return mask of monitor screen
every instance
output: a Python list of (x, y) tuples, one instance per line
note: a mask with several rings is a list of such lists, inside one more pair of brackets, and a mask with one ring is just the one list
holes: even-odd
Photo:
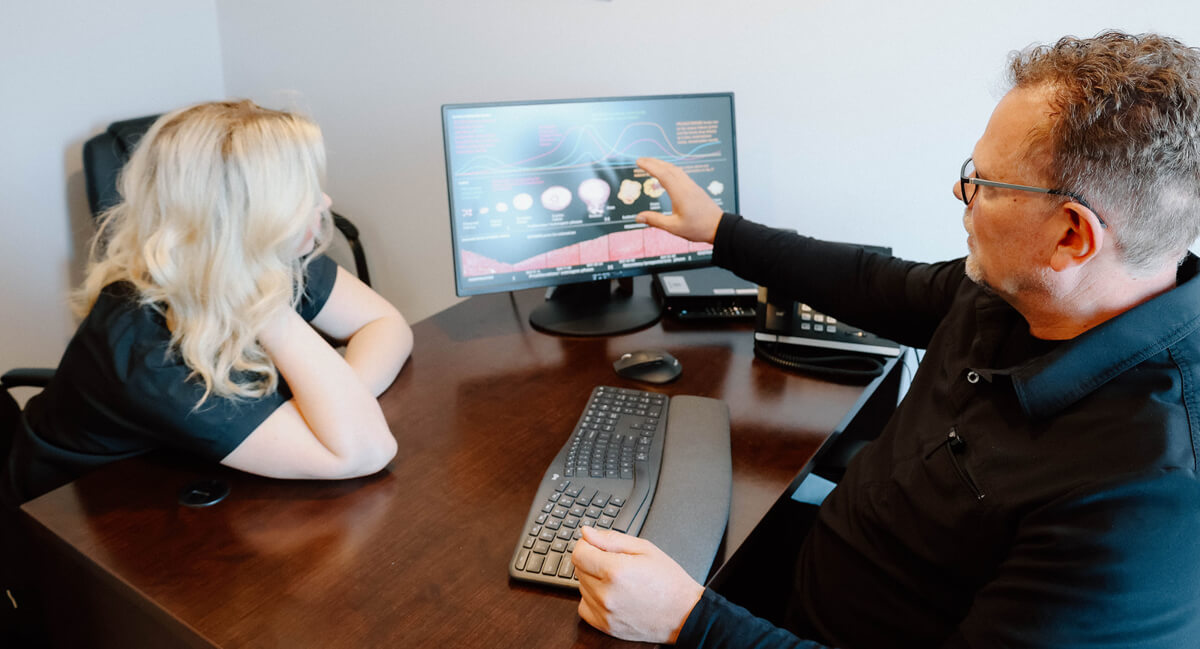
[(635, 166), (638, 157), (655, 157), (675, 163), (693, 177), (726, 211), (737, 212), (736, 160), (732, 93), (447, 105), (442, 108), (457, 295), (462, 296), (608, 279), (709, 264), (712, 246), (693, 243), (635, 222), (635, 215), (642, 210), (670, 211), (670, 200), (657, 181)]

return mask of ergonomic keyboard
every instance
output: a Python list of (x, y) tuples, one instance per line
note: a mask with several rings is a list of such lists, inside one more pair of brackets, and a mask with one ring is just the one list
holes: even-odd
[[(579, 588), (571, 556), (583, 527), (592, 526), (638, 535), (651, 516), (661, 520), (653, 541), (701, 581), (711, 565), (727, 522), (731, 481), (728, 410), (723, 401), (691, 396), (670, 397), (647, 391), (603, 386), (594, 389), (572, 433), (544, 474), (508, 568), (511, 578), (567, 588)], [(663, 477), (671, 478), (671, 487), (659, 483)]]

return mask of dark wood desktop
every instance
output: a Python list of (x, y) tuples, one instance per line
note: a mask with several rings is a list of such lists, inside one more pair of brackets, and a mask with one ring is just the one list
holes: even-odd
[[(23, 506), (40, 554), (50, 625), (57, 645), (73, 647), (514, 647), (636, 647), (603, 635), (578, 619), (577, 595), (511, 582), (505, 571), (541, 475), (571, 430), (594, 385), (609, 385), (721, 398), (730, 404), (733, 484), (730, 521), (718, 566), (737, 548), (865, 392), (862, 387), (834, 384), (781, 371), (754, 358), (749, 323), (694, 326), (668, 321), (629, 335), (588, 339), (555, 337), (532, 331), (526, 318), (543, 291), (473, 297), (416, 325), (413, 357), (380, 401), (401, 448), (397, 459), (378, 476), (337, 483), (275, 481), (156, 455), (112, 465)], [(611, 364), (621, 352), (662, 347), (681, 359), (684, 374), (664, 387), (639, 384), (615, 376)], [(231, 484), (231, 495), (214, 506), (197, 510), (177, 505), (177, 491), (195, 478), (216, 475)]]

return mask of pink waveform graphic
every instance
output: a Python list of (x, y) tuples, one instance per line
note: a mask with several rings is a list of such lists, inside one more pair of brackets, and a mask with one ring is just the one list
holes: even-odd
[(485, 256), (465, 250), (460, 251), (463, 275), (468, 277), (588, 264), (597, 264), (631, 259), (709, 250), (712, 244), (694, 243), (656, 228), (645, 228), (614, 233), (542, 253), (513, 264), (498, 261)]

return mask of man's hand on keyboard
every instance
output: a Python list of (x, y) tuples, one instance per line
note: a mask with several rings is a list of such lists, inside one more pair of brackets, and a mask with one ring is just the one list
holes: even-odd
[(578, 610), (583, 619), (603, 632), (627, 640), (667, 643), (674, 643), (685, 620), (703, 593), (704, 588), (694, 580), (672, 559), (649, 541), (617, 532), (585, 527), (574, 549), (573, 560), (580, 586), (581, 600)]

